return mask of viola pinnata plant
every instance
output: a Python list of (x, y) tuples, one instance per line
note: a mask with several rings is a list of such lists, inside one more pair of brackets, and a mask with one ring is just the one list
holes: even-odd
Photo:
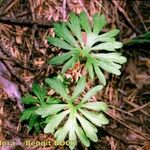
[(41, 106), (48, 104), (56, 104), (60, 102), (61, 102), (61, 100), (54, 98), (49, 97), (51, 96), (47, 96), (47, 91), (46, 91), (44, 86), (40, 86), (39, 84), (34, 83), (32, 87), (32, 94), (27, 94), (21, 98), (22, 103), (29, 107), (22, 112), (20, 119), (21, 123), (23, 121), (28, 121), (28, 126), (29, 131), (33, 130), (37, 133), (39, 133), (41, 129), (42, 129), (45, 124), (45, 122), (46, 120), (41, 118), (37, 113), (36, 115), (36, 110)]
[(94, 142), (98, 141), (97, 133), (98, 131), (96, 127), (97, 126), (101, 127), (103, 125), (108, 124), (108, 120), (106, 118), (103, 113), (107, 111), (107, 105), (103, 102), (92, 102), (90, 98), (94, 95), (104, 87), (100, 85), (94, 87), (86, 93), (83, 97), (81, 96), (83, 91), (84, 91), (86, 85), (86, 81), (85, 77), (81, 77), (78, 81), (77, 84), (72, 93), (71, 96), (67, 89), (63, 83), (63, 82), (56, 78), (48, 78), (45, 80), (48, 85), (57, 93), (59, 94), (62, 100), (62, 102), (55, 104), (47, 104), (39, 106), (39, 108), (35, 111), (37, 115), (39, 115), (43, 118), (50, 116), (47, 120), (47, 124), (44, 129), (44, 132), (54, 134), (54, 137), (55, 135), (57, 141), (64, 141), (67, 137), (68, 136), (69, 141), (74, 141), (69, 145), (70, 149), (74, 149), (74, 148), (77, 144), (77, 139), (79, 139), (86, 147), (90, 146), (90, 140), (94, 141)]
[(92, 81), (94, 80), (95, 73), (103, 85), (106, 85), (106, 79), (104, 75), (102, 70), (107, 71), (116, 75), (120, 75), (121, 74), (120, 69), (122, 64), (126, 62), (126, 58), (116, 51), (116, 49), (118, 49), (122, 47), (122, 43), (117, 41), (114, 37), (119, 33), (119, 30), (115, 29), (107, 32), (107, 33), (100, 34), (103, 28), (106, 24), (106, 20), (104, 16), (104, 15), (95, 14), (93, 17), (93, 22), (91, 25), (90, 23), (86, 14), (86, 13), (82, 12), (79, 16), (73, 13), (70, 14), (70, 18), (68, 22), (66, 23), (55, 23), (54, 26), (54, 30), (56, 34), (56, 37), (48, 37), (48, 42), (51, 44), (64, 50), (64, 53), (51, 59), (48, 64), (55, 65), (60, 65), (64, 64), (62, 69), (62, 73), (65, 73), (69, 68), (73, 67), (78, 60), (82, 63), (84, 63), (87, 70)]

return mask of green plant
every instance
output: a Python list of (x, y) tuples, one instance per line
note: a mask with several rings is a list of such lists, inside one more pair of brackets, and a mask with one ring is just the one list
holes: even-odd
[(150, 31), (147, 32), (132, 39), (130, 39), (124, 43), (125, 47), (126, 45), (129, 46), (136, 45), (141, 44), (139, 45), (144, 44), (149, 44), (150, 42)]
[[(22, 102), (29, 107), (22, 112), (21, 121), (28, 120), (29, 126), (29, 130), (34, 129), (39, 132), (42, 127), (45, 133), (50, 133), (54, 135), (57, 141), (64, 141), (67, 137), (69, 141), (73, 141), (69, 146), (72, 150), (77, 144), (77, 140), (79, 139), (83, 145), (87, 147), (90, 146), (90, 140), (94, 141), (94, 142), (98, 141), (97, 133), (98, 131), (97, 126), (101, 127), (103, 125), (108, 124), (108, 121), (104, 114), (108, 109), (107, 105), (104, 102), (92, 101), (92, 97), (99, 91), (106, 85), (106, 80), (104, 75), (101, 69), (120, 76), (120, 70), (122, 64), (126, 62), (126, 58), (115, 50), (122, 47), (122, 43), (116, 41), (115, 37), (119, 32), (119, 30), (115, 29), (99, 35), (106, 23), (105, 17), (103, 15), (95, 14), (93, 17), (93, 23), (89, 23), (86, 13), (83, 12), (78, 16), (73, 13), (70, 14), (70, 20), (66, 23), (54, 23), (54, 30), (56, 34), (56, 37), (48, 37), (49, 43), (63, 49), (67, 51), (60, 55), (53, 58), (49, 61), (49, 64), (54, 65), (60, 65), (64, 64), (62, 68), (62, 75), (63, 76), (59, 75), (55, 78), (46, 78), (45, 82), (55, 91), (54, 98), (47, 96), (47, 91), (45, 90), (45, 86), (41, 86), (38, 84), (33, 84), (32, 88), (33, 92), (32, 94), (27, 94), (22, 98)], [(94, 76), (96, 75), (103, 85), (97, 85), (85, 93), (86, 80), (86, 77), (81, 77), (78, 81), (75, 87), (69, 90), (70, 84), (69, 80), (67, 80), (63, 74), (70, 68), (74, 66), (78, 61), (84, 65), (88, 72), (89, 76), (92, 81), (94, 80)]]
[(26, 121), (28, 120), (29, 127), (29, 131), (31, 131), (33, 129), (37, 132), (35, 133), (39, 133), (39, 132), (43, 127), (45, 123), (45, 120), (43, 119), (38, 115), (37, 115), (35, 111), (40, 107), (38, 106), (42, 106), (46, 104), (52, 104), (59, 103), (60, 101), (59, 99), (55, 99), (45, 95), (47, 94), (45, 89), (44, 86), (40, 86), (39, 84), (34, 83), (32, 87), (33, 94), (32, 95), (30, 94), (26, 94), (25, 96), (21, 98), (22, 103), (26, 105), (28, 105), (28, 109), (27, 107), (22, 113), (20, 119), (21, 122), (26, 120)]
[(87, 92), (83, 97), (83, 98), (80, 96), (84, 90), (85, 89), (86, 81), (85, 77), (81, 77), (77, 83), (77, 84), (73, 91), (73, 93), (70, 97), (70, 93), (67, 92), (67, 88), (66, 87), (59, 79), (55, 78), (52, 79), (48, 78), (45, 80), (48, 85), (53, 89), (60, 95), (62, 100), (60, 103), (56, 104), (47, 104), (39, 106), (39, 107), (35, 112), (43, 118), (45, 118), (49, 116), (52, 116), (48, 119), (47, 120), (47, 124), (43, 131), (46, 133), (51, 133), (55, 136), (57, 141), (64, 141), (66, 138), (68, 134), (69, 138), (69, 141), (74, 141), (73, 144), (69, 145), (70, 149), (73, 149), (77, 143), (77, 136), (83, 144), (88, 147), (90, 144), (89, 139), (95, 142), (99, 139), (98, 138), (96, 134), (98, 130), (97, 130), (96, 126), (100, 126), (100, 127), (105, 124), (108, 124), (108, 121), (102, 112), (104, 112), (108, 110), (107, 105), (103, 102), (92, 102), (90, 98), (94, 95), (104, 87), (101, 85), (96, 86)]
[(97, 134), (97, 130), (96, 126), (102, 127), (101, 126), (108, 123), (108, 121), (102, 112), (106, 112), (108, 109), (107, 105), (103, 102), (93, 102), (91, 98), (94, 95), (104, 87), (102, 85), (98, 85), (89, 90), (83, 97), (82, 95), (86, 85), (86, 81), (85, 77), (81, 77), (78, 81), (76, 86), (73, 91), (70, 95), (68, 87), (69, 83), (65, 81), (65, 79), (58, 75), (57, 78), (48, 78), (44, 81), (59, 95), (55, 95), (55, 98), (48, 96), (44, 86), (40, 86), (39, 84), (33, 84), (32, 91), (34, 92), (31, 94), (27, 94), (22, 98), (22, 102), (29, 107), (23, 111), (20, 120), (23, 121), (28, 120), (29, 127), (29, 131), (35, 129), (37, 133), (44, 128), (44, 132), (54, 134), (57, 141), (64, 141), (69, 135), (69, 140), (71, 144), (69, 146), (72, 150), (77, 144), (77, 137), (87, 148), (90, 144), (90, 140), (96, 142), (98, 139)]
[(73, 13), (70, 14), (70, 18), (69, 22), (65, 23), (55, 23), (54, 26), (54, 30), (56, 34), (57, 37), (48, 37), (48, 42), (53, 45), (60, 48), (64, 49), (66, 52), (60, 55), (53, 58), (49, 61), (49, 64), (54, 65), (60, 65), (64, 64), (62, 69), (62, 73), (65, 73), (69, 68), (73, 67), (78, 60), (82, 63), (84, 63), (87, 70), (92, 81), (94, 80), (94, 75), (95, 73), (103, 85), (106, 85), (106, 80), (104, 75), (101, 69), (117, 75), (120, 75), (120, 71), (121, 65), (122, 64), (126, 62), (126, 58), (123, 56), (121, 56), (121, 53), (115, 51), (123, 46), (121, 42), (117, 42), (114, 37), (115, 36), (119, 33), (119, 30), (115, 29), (103, 34), (99, 35), (103, 28), (106, 24), (106, 21), (104, 15), (95, 14), (93, 17), (93, 21), (92, 26), (90, 23), (86, 14), (87, 13), (81, 12), (83, 13), (80, 13), (79, 17)]

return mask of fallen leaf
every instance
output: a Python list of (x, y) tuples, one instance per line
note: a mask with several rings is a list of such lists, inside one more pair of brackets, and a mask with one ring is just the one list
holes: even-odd
[(8, 79), (7, 78), (7, 77), (10, 78), (10, 72), (9, 74), (8, 70), (2, 62), (0, 62), (0, 89), (1, 87), (11, 100), (16, 101), (18, 106), (20, 109), (21, 110), (23, 110), (23, 108), (20, 101), (21, 97), (21, 95), (19, 91), (18, 85), (17, 85)]

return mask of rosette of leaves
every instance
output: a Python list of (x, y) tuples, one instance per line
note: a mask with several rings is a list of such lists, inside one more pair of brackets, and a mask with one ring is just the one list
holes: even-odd
[(22, 103), (26, 105), (27, 107), (22, 113), (20, 119), (21, 122), (24, 121), (28, 122), (29, 131), (32, 131), (30, 130), (34, 129), (36, 133), (40, 133), (39, 132), (44, 126), (46, 120), (41, 118), (38, 114), (35, 113), (36, 110), (41, 106), (47, 104), (55, 104), (60, 102), (60, 100), (59, 99), (55, 99), (45, 95), (47, 94), (44, 86), (40, 86), (39, 84), (35, 83), (34, 83), (32, 87), (32, 94), (27, 94), (21, 98)]
[(117, 41), (114, 37), (119, 33), (119, 30), (115, 29), (107, 32), (107, 33), (100, 34), (103, 28), (106, 24), (106, 20), (104, 16), (105, 15), (101, 15), (97, 14), (93, 15), (93, 23), (91, 24), (88, 19), (87, 14), (83, 12), (78, 16), (73, 13), (70, 14), (70, 18), (68, 22), (64, 23), (55, 23), (54, 26), (54, 30), (56, 34), (56, 37), (48, 37), (48, 41), (50, 44), (60, 48), (64, 50), (64, 53), (51, 59), (48, 64), (55, 65), (60, 65), (64, 64), (62, 69), (62, 73), (65, 73), (69, 68), (73, 67), (78, 60), (80, 60), (80, 62), (85, 63), (86, 68), (89, 74), (91, 80), (93, 81), (95, 75), (98, 75), (97, 76), (103, 85), (106, 85), (106, 79), (104, 75), (102, 70), (112, 73), (116, 75), (120, 75), (121, 73), (119, 69), (121, 68), (121, 64), (125, 63), (127, 59), (115, 50), (118, 49), (122, 47), (122, 43)]
[(79, 139), (86, 147), (90, 146), (90, 140), (94, 141), (94, 142), (98, 141), (98, 138), (96, 133), (98, 132), (97, 126), (101, 127), (103, 125), (108, 124), (108, 120), (106, 118), (103, 113), (107, 111), (107, 105), (103, 102), (92, 102), (90, 98), (94, 95), (104, 87), (101, 85), (96, 86), (91, 89), (81, 98), (81, 96), (85, 88), (86, 84), (86, 79), (82, 76), (78, 81), (76, 86), (73, 90), (72, 94), (69, 94), (67, 89), (64, 85), (59, 79), (55, 78), (47, 78), (46, 81), (47, 84), (62, 97), (62, 103), (56, 104), (49, 105), (51, 104), (49, 104), (41, 106), (36, 110), (36, 114), (41, 115), (42, 118), (47, 118), (45, 117), (51, 116), (48, 121), (47, 119), (47, 124), (44, 130), (45, 133), (49, 133), (54, 134), (55, 137), (57, 141), (63, 141), (68, 137), (69, 140), (71, 144), (69, 144), (70, 149), (74, 149), (74, 148), (77, 144), (77, 139)]

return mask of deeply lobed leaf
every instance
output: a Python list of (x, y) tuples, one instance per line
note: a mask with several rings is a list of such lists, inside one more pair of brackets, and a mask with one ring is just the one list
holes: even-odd
[(75, 87), (72, 97), (73, 95), (73, 99), (78, 97), (83, 91), (85, 88), (86, 83), (86, 79), (83, 77), (81, 77), (77, 83), (76, 87)]
[(46, 77), (45, 82), (53, 89), (65, 99), (68, 99), (69, 98), (67, 92), (66, 88), (65, 87), (61, 81), (57, 79), (53, 79), (47, 78)]
[(75, 48), (69, 44), (68, 43), (64, 41), (59, 38), (54, 37), (56, 38), (50, 37), (48, 37), (48, 42), (53, 45), (60, 48), (67, 50), (72, 50)]
[(106, 24), (106, 20), (104, 15), (101, 15), (100, 17), (100, 15), (96, 13), (93, 17), (93, 31), (97, 36), (99, 33), (103, 28)]
[(50, 115), (53, 115), (61, 111), (62, 111), (62, 110), (67, 108), (67, 105), (65, 104), (50, 104), (52, 105), (48, 104), (50, 105), (46, 104), (48, 105), (41, 106), (36, 110), (36, 114), (41, 115), (42, 118), (44, 118)]
[(46, 96), (46, 92), (44, 86), (39, 86), (41, 85), (35, 83), (32, 85), (32, 89), (34, 93), (39, 99), (41, 102), (44, 102), (45, 96)]
[(49, 61), (49, 64), (54, 65), (61, 65), (62, 64), (70, 58), (71, 58), (72, 54), (71, 52), (67, 52), (69, 53), (62, 54), (53, 58)]

